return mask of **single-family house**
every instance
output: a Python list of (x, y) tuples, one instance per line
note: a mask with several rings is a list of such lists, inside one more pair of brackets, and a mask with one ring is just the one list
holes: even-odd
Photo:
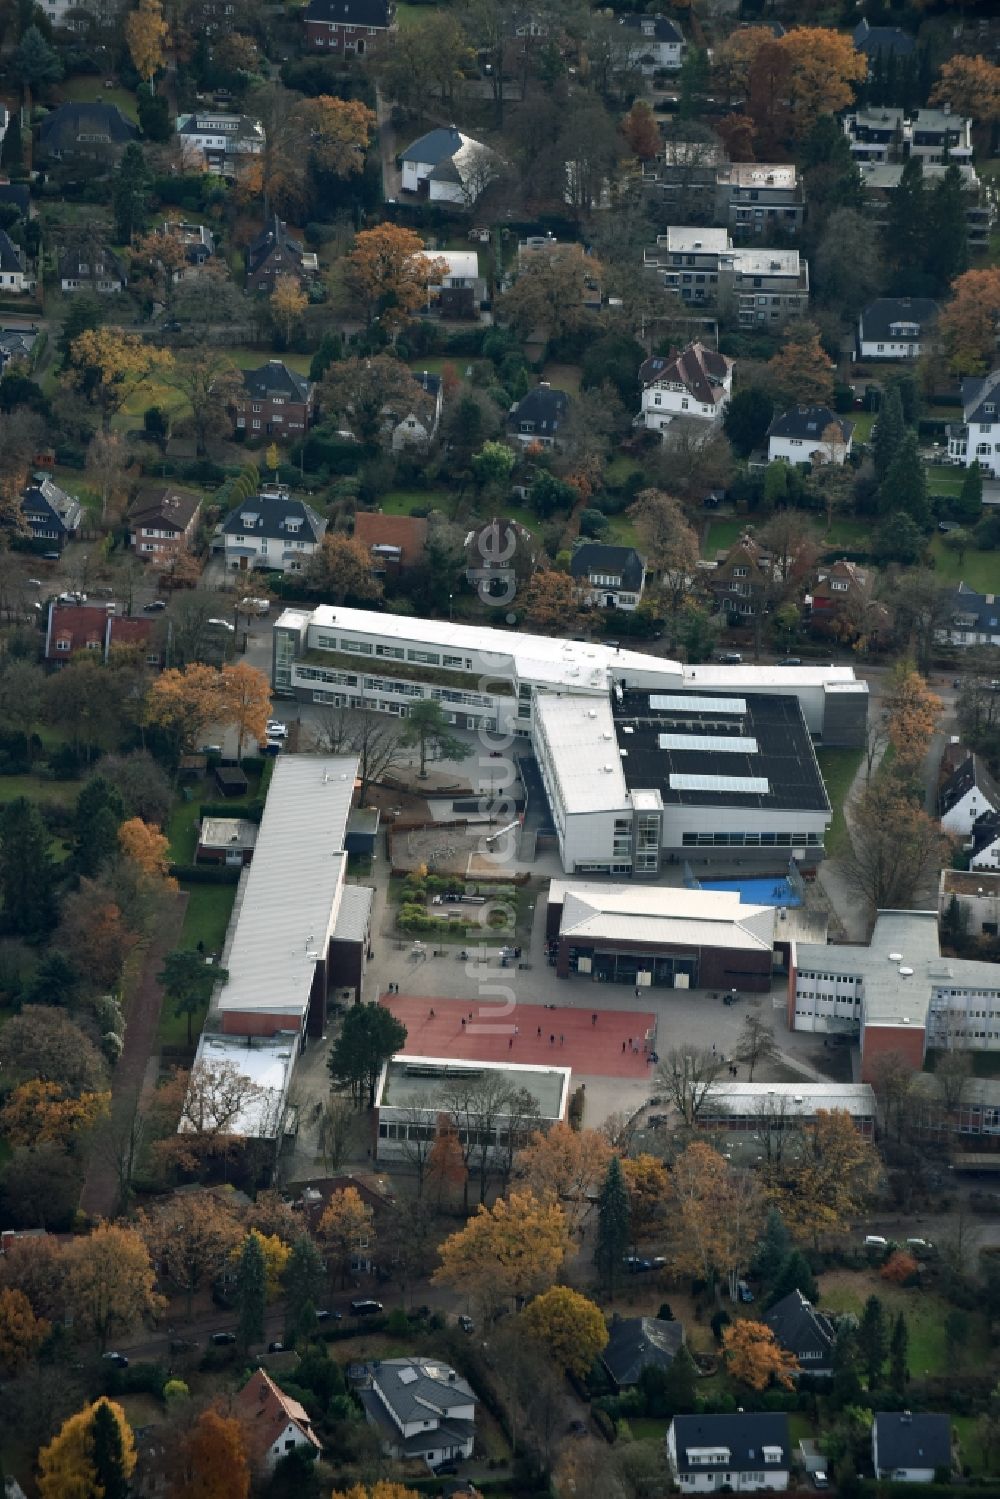
[(859, 315), (857, 342), (859, 360), (915, 359), (928, 350), (930, 333), (939, 313), (938, 303), (929, 298), (906, 298), (879, 298), (867, 305)]
[(178, 270), (173, 273), (175, 282), (200, 271), (211, 259), (215, 253), (215, 241), (213, 232), (205, 224), (184, 222), (177, 220), (167, 220), (160, 225), (159, 234), (175, 239), (183, 246), (187, 263), (187, 268)]
[(788, 1418), (786, 1413), (738, 1412), (731, 1414), (674, 1416), (667, 1433), (666, 1452), (671, 1472), (682, 1493), (709, 1492), (724, 1488), (734, 1492), (765, 1490), (781, 1491), (788, 1487), (791, 1463), (791, 1449)]
[(315, 386), (305, 377), (292, 370), (280, 360), (274, 359), (255, 369), (243, 371), (243, 390), (237, 393), (233, 414), (235, 432), (253, 438), (271, 435), (278, 437), (291, 433), (304, 433), (313, 417)]
[(105, 606), (77, 605), (64, 606), (53, 602), (49, 606), (46, 629), (45, 658), (47, 664), (56, 668), (63, 666), (75, 655), (85, 653), (95, 655), (106, 664), (114, 650), (134, 650), (141, 654), (146, 664), (155, 667), (163, 666), (163, 653), (158, 637), (157, 622), (149, 618), (134, 618), (110, 614)]
[(699, 341), (690, 343), (684, 350), (673, 350), (669, 356), (653, 356), (640, 365), (641, 408), (635, 424), (663, 433), (674, 420), (682, 417), (694, 422), (714, 424), (720, 422), (731, 395), (734, 360), (708, 348)]
[(429, 309), (436, 309), (442, 316), (452, 318), (470, 318), (477, 315), (487, 295), (486, 279), (480, 275), (478, 252), (473, 250), (451, 251), (423, 251), (420, 258), (430, 263), (444, 262), (446, 269), (429, 284), (427, 290)]
[(531, 532), (515, 519), (494, 517), (468, 533), (465, 539), (466, 581), (475, 588), (482, 600), (512, 602), (519, 588), (527, 584), (540, 561), (541, 549)]
[(601, 1361), (616, 1389), (620, 1392), (636, 1386), (644, 1369), (652, 1367), (665, 1371), (670, 1367), (684, 1340), (684, 1331), (680, 1322), (651, 1317), (620, 1317), (616, 1315), (611, 1322), (608, 1341), (601, 1355)]
[(807, 599), (810, 625), (813, 631), (843, 639), (864, 634), (868, 639), (885, 631), (890, 624), (890, 614), (884, 603), (874, 597), (870, 573), (857, 563), (846, 559), (837, 559), (834, 563), (820, 567)]
[(915, 38), (900, 27), (886, 26), (872, 26), (863, 18), (854, 29), (852, 35), (855, 48), (865, 54), (870, 78), (881, 57), (881, 67), (885, 66), (891, 56), (896, 60), (910, 56), (916, 48)]
[(974, 825), (972, 832), (972, 847), (970, 857), (970, 869), (977, 871), (1000, 870), (1000, 813), (988, 812), (982, 815)]
[(412, 406), (400, 401), (394, 404), (399, 408), (385, 411), (392, 450), (398, 452), (410, 448), (427, 448), (436, 435), (443, 409), (443, 383), (440, 376), (424, 371), (419, 374), (414, 372)]
[(328, 523), (302, 500), (292, 498), (284, 486), (273, 486), (242, 502), (230, 512), (221, 524), (226, 569), (244, 571), (256, 568), (293, 573), (303, 572), (321, 543)]
[(246, 250), (246, 286), (249, 291), (269, 295), (274, 291), (276, 283), (280, 277), (291, 277), (300, 283), (318, 272), (318, 260), (315, 253), (304, 251), (301, 241), (289, 234), (286, 223), (274, 214)]
[(947, 626), (937, 630), (934, 635), (937, 642), (966, 648), (987, 645), (1000, 646), (1000, 593), (980, 593), (961, 581), (952, 596), (950, 621)]
[(944, 780), (938, 791), (938, 807), (941, 824), (946, 831), (964, 839), (970, 837), (974, 825), (983, 814), (1000, 811), (1000, 788), (988, 771), (981, 756), (974, 752), (969, 752), (960, 763)]
[(771, 1330), (778, 1345), (785, 1351), (794, 1355), (799, 1363), (801, 1373), (812, 1375), (831, 1375), (836, 1334), (831, 1321), (809, 1301), (800, 1290), (796, 1289), (773, 1305), (761, 1320)]
[(38, 337), (38, 330), (26, 328), (0, 329), (0, 373), (4, 372), (8, 364), (14, 361), (23, 361), (27, 363), (30, 359), (33, 348)]
[(428, 527), (427, 519), (422, 517), (388, 515), (377, 512), (357, 511), (354, 520), (354, 537), (371, 552), (377, 573), (392, 577), (408, 569), (419, 565), (424, 561)]
[(145, 559), (155, 558), (158, 562), (190, 546), (195, 534), (203, 498), (197, 493), (165, 483), (144, 488), (128, 512), (128, 523), (131, 542), (137, 553)]
[(850, 453), (854, 423), (837, 415), (827, 405), (795, 406), (775, 416), (768, 429), (768, 462), (784, 461), (796, 464), (831, 463), (842, 466)]
[(552, 388), (549, 382), (543, 380), (519, 401), (511, 406), (507, 419), (507, 433), (526, 447), (536, 443), (549, 449), (558, 443), (560, 430), (564, 425), (569, 411), (570, 399), (565, 392)]
[(67, 250), (60, 255), (58, 269), (62, 291), (67, 294), (83, 289), (103, 295), (110, 295), (123, 292), (128, 281), (124, 266), (120, 259), (109, 250), (102, 248), (88, 249), (78, 247)]
[(389, 0), (310, 0), (304, 12), (304, 26), (307, 44), (314, 49), (361, 57), (365, 55), (386, 39), (393, 25), (393, 7)]
[(499, 171), (499, 158), (490, 148), (452, 126), (437, 127), (410, 144), (399, 156), (402, 175), (401, 186), (403, 191), (424, 197), (433, 202), (445, 202), (470, 208)]
[(570, 573), (582, 588), (584, 603), (594, 608), (635, 610), (641, 601), (645, 580), (645, 562), (635, 548), (594, 542), (585, 542), (574, 549), (570, 564)]
[(39, 124), (39, 155), (59, 160), (88, 159), (111, 164), (119, 157), (129, 143), (139, 140), (139, 128), (125, 117), (117, 105), (96, 101), (66, 103), (51, 111)]
[(323, 1449), (311, 1425), (310, 1417), (302, 1405), (283, 1391), (262, 1368), (258, 1368), (235, 1398), (235, 1412), (247, 1442), (248, 1454), (255, 1463), (269, 1472), (294, 1450), (304, 1449), (311, 1456), (319, 1455)]
[(426, 1356), (382, 1360), (372, 1367), (369, 1387), (359, 1391), (366, 1417), (380, 1435), (384, 1453), (395, 1460), (423, 1458), (430, 1469), (470, 1457), (473, 1452), (476, 1398), (469, 1384), (446, 1362)]
[(247, 158), (261, 155), (267, 139), (261, 121), (243, 114), (212, 112), (179, 114), (175, 126), (182, 159), (189, 170), (201, 170), (226, 177), (235, 177), (239, 168)]
[(23, 515), (34, 539), (45, 544), (44, 550), (62, 549), (66, 542), (78, 533), (82, 517), (82, 507), (79, 500), (66, 492), (43, 472), (37, 472), (22, 494), (21, 506)]
[(24, 250), (12, 240), (6, 230), (0, 228), (0, 295), (21, 295), (34, 289), (34, 282), (28, 273), (26, 256)]
[(960, 384), (964, 426), (948, 425), (948, 449), (950, 458), (967, 467), (977, 463), (982, 471), (994, 478), (1000, 476), (1000, 368), (982, 377), (965, 377)]
[(629, 42), (625, 62), (629, 71), (639, 71), (645, 76), (651, 76), (658, 71), (678, 71), (683, 63), (686, 47), (683, 35), (677, 23), (661, 14), (623, 16), (619, 23), (624, 29)]
[(751, 535), (745, 533), (732, 546), (713, 571), (706, 573), (706, 582), (715, 599), (717, 609), (721, 612), (751, 617), (755, 614), (763, 596), (773, 582), (773, 567), (771, 558)]
[(875, 1412), (872, 1428), (872, 1461), (876, 1479), (900, 1482), (931, 1483), (942, 1469), (949, 1477), (951, 1473), (951, 1419), (949, 1415), (925, 1412)]

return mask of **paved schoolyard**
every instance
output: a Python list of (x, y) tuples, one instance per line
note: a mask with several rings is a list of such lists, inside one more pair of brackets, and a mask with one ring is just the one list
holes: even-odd
[(507, 1061), (528, 1065), (571, 1066), (574, 1076), (645, 1079), (651, 1075), (651, 1062), (644, 1041), (654, 1033), (655, 1017), (650, 1011), (554, 1009), (538, 1005), (500, 1002), (494, 999), (452, 999), (404, 994), (382, 996), (380, 1003), (408, 1028), (404, 1054), (472, 1060), (497, 1064)]

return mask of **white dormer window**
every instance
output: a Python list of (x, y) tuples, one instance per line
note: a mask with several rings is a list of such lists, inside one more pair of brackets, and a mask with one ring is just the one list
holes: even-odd
[(257, 520), (257, 514), (253, 512), (244, 512), (241, 516), (241, 522), (246, 529), (252, 529), (256, 526)]

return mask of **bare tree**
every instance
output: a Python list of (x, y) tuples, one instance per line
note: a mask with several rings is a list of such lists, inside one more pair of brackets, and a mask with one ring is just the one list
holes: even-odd
[(428, 1123), (426, 1107), (416, 1100), (407, 1103), (404, 1099), (397, 1110), (399, 1124), (404, 1133), (399, 1136), (397, 1143), (400, 1154), (415, 1171), (418, 1198), (422, 1196), (426, 1171), (437, 1135), (436, 1123)]
[(640, 1126), (640, 1112), (630, 1112), (621, 1110), (610, 1113), (600, 1127), (600, 1131), (615, 1151), (624, 1156), (629, 1155)]
[(323, 1159), (324, 1167), (327, 1171), (337, 1171), (343, 1163), (346, 1156), (351, 1127), (355, 1112), (349, 1100), (333, 1093), (324, 1105), (319, 1123), (318, 1136), (319, 1149)]
[(908, 1103), (916, 1075), (912, 1065), (900, 1052), (889, 1052), (876, 1058), (871, 1066), (872, 1082), (881, 1115), (881, 1127), (887, 1137), (892, 1131), (894, 1125), (896, 1140), (900, 1141), (909, 1118)]
[(712, 1086), (726, 1065), (721, 1055), (711, 1051), (675, 1047), (662, 1056), (656, 1071), (656, 1085), (667, 1095), (688, 1126), (694, 1125), (709, 1097)]
[(967, 1091), (967, 1086), (972, 1075), (971, 1062), (968, 1053), (954, 1050), (948, 1050), (938, 1057), (934, 1069), (934, 1078), (939, 1090), (943, 1105), (949, 1115), (955, 1113), (960, 1107)]
[(334, 707), (327, 710), (313, 730), (313, 748), (324, 754), (357, 754), (359, 758), (358, 776), (360, 783), (359, 806), (366, 806), (369, 789), (393, 770), (406, 763), (406, 752), (402, 741), (403, 733), (398, 721), (386, 715), (366, 710), (354, 710)]
[(946, 861), (951, 843), (936, 821), (907, 799), (892, 777), (875, 776), (851, 802), (850, 838), (840, 861), (846, 881), (865, 899), (871, 910), (908, 908), (928, 875)]
[(119, 1208), (124, 1210), (130, 1201), (133, 1181), (146, 1133), (145, 1119), (140, 1110), (139, 1093), (137, 1089), (116, 1100), (109, 1115), (99, 1127), (94, 1137), (93, 1148), (98, 1158), (113, 1168), (117, 1179)]
[(734, 1055), (740, 1061), (748, 1065), (748, 1079), (751, 1083), (756, 1065), (775, 1059), (779, 1053), (771, 1026), (762, 1016), (760, 1006), (756, 1005), (747, 1011)]
[[(519, 1134), (528, 1135), (527, 1120), (523, 1091), (515, 1088), (494, 1073), (456, 1080), (446, 1092), (444, 1102), (445, 1110), (453, 1119), (458, 1130), (466, 1173), (464, 1188), (464, 1207), (468, 1209), (468, 1175), (473, 1168), (479, 1171), (479, 1202), (484, 1203), (490, 1175), (501, 1173), (504, 1156), (503, 1130), (521, 1121)], [(507, 1141), (507, 1173), (509, 1177), (513, 1153), (527, 1140), (518, 1138), (511, 1149)]]
[(797, 1144), (801, 1136), (798, 1116), (789, 1113), (787, 1096), (765, 1096), (757, 1102), (754, 1112), (754, 1134), (760, 1137), (768, 1166), (781, 1166), (786, 1150)]

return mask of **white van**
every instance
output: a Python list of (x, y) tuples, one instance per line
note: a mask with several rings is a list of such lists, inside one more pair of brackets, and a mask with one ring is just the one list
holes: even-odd
[(270, 611), (271, 604), (269, 599), (265, 598), (248, 597), (241, 599), (239, 607), (241, 612), (248, 615), (267, 616)]
[(889, 1245), (888, 1240), (882, 1236), (878, 1235), (865, 1235), (864, 1244), (866, 1248), (883, 1250), (888, 1249)]

